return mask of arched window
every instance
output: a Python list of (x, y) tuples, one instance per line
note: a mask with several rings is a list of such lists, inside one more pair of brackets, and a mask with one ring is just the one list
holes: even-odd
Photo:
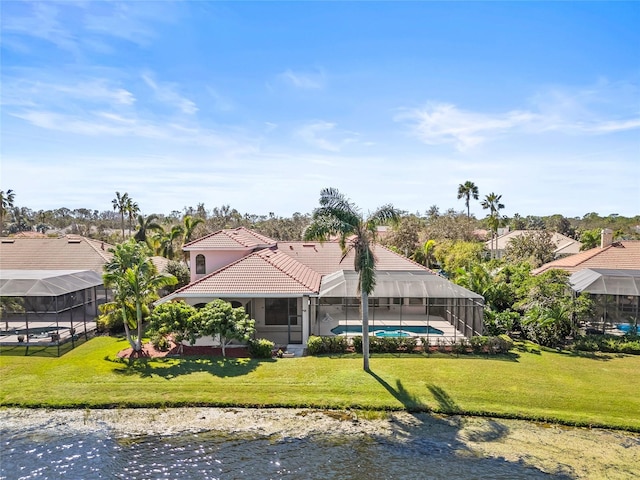
[(198, 254), (196, 257), (196, 274), (205, 274), (206, 272), (205, 258), (203, 254)]

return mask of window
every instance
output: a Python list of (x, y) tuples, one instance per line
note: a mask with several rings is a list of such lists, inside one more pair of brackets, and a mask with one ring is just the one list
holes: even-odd
[(206, 266), (205, 259), (204, 255), (200, 254), (199, 253), (196, 257), (196, 274), (205, 274), (206, 272)]
[(289, 325), (289, 318), (291, 315), (291, 325), (297, 325), (298, 321), (297, 316), (297, 299), (283, 298), (267, 298), (265, 301), (265, 325)]
[(423, 299), (421, 298), (409, 298), (409, 305), (423, 305)]

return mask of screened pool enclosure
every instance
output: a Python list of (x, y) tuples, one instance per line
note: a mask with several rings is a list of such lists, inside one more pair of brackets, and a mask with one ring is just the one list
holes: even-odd
[(584, 292), (589, 293), (595, 304), (596, 311), (594, 317), (587, 328), (604, 333), (619, 333), (638, 332), (638, 324), (640, 309), (640, 270), (596, 269), (585, 269), (571, 275), (570, 280), (574, 290), (578, 293)]
[(98, 305), (106, 301), (106, 294), (100, 274), (94, 271), (52, 270), (0, 270), (0, 297), (1, 305), (0, 344), (4, 346), (25, 346), (27, 354), (30, 347), (40, 346), (47, 347), (54, 346), (59, 348), (62, 343), (70, 342), (74, 345), (80, 337), (88, 338), (89, 333), (96, 329), (96, 318), (98, 314)]
[[(483, 334), (483, 297), (428, 271), (377, 271), (376, 276), (376, 287), (369, 299), (369, 334), (376, 336), (417, 336), (433, 344), (438, 340), (454, 341), (458, 338)], [(358, 290), (358, 273), (351, 271), (339, 271), (323, 277), (316, 307), (316, 328), (311, 332), (322, 336), (339, 335), (353, 336), (362, 334), (361, 325), (360, 296)]]

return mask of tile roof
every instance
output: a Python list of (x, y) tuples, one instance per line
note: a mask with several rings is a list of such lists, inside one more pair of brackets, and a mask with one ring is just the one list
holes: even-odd
[[(551, 241), (556, 245), (555, 253), (563, 253), (578, 252), (582, 244), (578, 241), (557, 232), (554, 232), (551, 237)], [(527, 235), (535, 232), (535, 230), (514, 230), (498, 237), (494, 242), (498, 243), (494, 245), (497, 250), (504, 250), (512, 239), (523, 235)], [(487, 248), (491, 248), (491, 240), (487, 240), (485, 244)]]
[(595, 268), (631, 270), (640, 269), (640, 241), (635, 241), (629, 240), (617, 242), (603, 248), (599, 247), (591, 249), (547, 263), (532, 271), (532, 274), (537, 275), (551, 269), (560, 269), (572, 273), (588, 268)]
[(7, 270), (91, 270), (101, 273), (104, 264), (112, 258), (112, 254), (107, 250), (112, 246), (102, 242), (76, 235), (69, 235), (65, 237), (53, 238), (24, 238), (4, 237), (0, 239), (0, 269)]
[(251, 254), (196, 281), (178, 290), (165, 299), (202, 295), (206, 296), (228, 294), (234, 295), (261, 294), (313, 294), (318, 292), (320, 288), (321, 275), (287, 255), (276, 249), (265, 249)]
[(252, 249), (260, 247), (272, 247), (276, 245), (276, 241), (244, 227), (233, 229), (219, 230), (189, 243), (184, 246), (184, 250), (239, 249)]
[[(278, 242), (278, 249), (285, 254), (293, 258), (319, 273), (325, 275), (341, 270), (354, 270), (354, 251), (350, 251), (343, 260), (343, 254), (339, 243), (335, 241), (323, 242)], [(373, 250), (376, 260), (376, 269), (382, 271), (427, 270), (423, 266), (408, 259), (380, 245), (374, 245)]]

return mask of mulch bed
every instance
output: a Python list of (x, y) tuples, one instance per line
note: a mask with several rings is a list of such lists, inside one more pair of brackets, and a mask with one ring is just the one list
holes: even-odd
[[(157, 350), (151, 343), (147, 343), (142, 346), (142, 351), (138, 352), (134, 352), (132, 348), (128, 348), (121, 351), (116, 355), (120, 358), (161, 358), (169, 356), (174, 357), (203, 356), (222, 357), (222, 350), (220, 347), (202, 346), (183, 346), (183, 353), (179, 354), (179, 346), (171, 341), (171, 348), (167, 350)], [(247, 347), (226, 347), (226, 357), (231, 358), (244, 358), (250, 356)]]

